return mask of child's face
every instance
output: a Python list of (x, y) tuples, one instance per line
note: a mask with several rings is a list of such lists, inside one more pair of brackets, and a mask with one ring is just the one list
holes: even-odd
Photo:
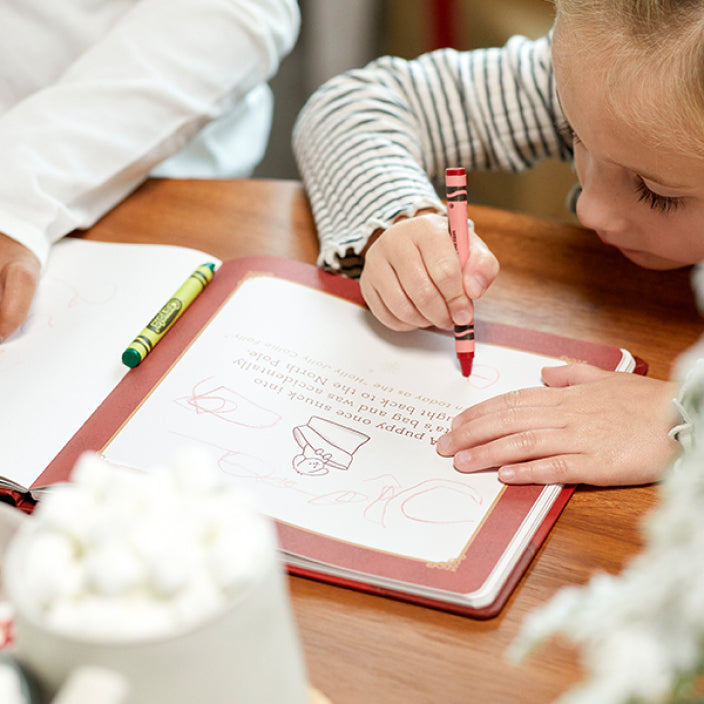
[[(618, 248), (628, 259), (641, 266), (654, 269), (668, 269), (704, 261), (704, 156), (691, 153), (673, 136), (675, 131), (663, 123), (658, 135), (615, 114), (607, 105), (602, 77), (610, 57), (606, 51), (601, 53), (576, 50), (576, 35), (560, 25), (561, 19), (557, 24), (554, 37), (553, 54), (559, 97), (566, 117), (574, 133), (575, 167), (583, 190), (577, 204), (577, 214), (583, 225), (594, 230), (603, 241)], [(610, 100), (632, 100), (628, 86), (616, 87)], [(658, 82), (654, 80), (649, 84), (653, 102), (658, 100)]]

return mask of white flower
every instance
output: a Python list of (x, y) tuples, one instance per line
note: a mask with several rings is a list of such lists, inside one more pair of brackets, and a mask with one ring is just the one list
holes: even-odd
[[(584, 588), (570, 587), (562, 590), (546, 605), (527, 616), (518, 639), (508, 653), (514, 657), (522, 657), (540, 642), (553, 635), (563, 635), (580, 646), (584, 665), (589, 674), (585, 683), (562, 698), (559, 704), (623, 704), (634, 701), (645, 704), (663, 704), (670, 701), (679, 680), (698, 675), (704, 661), (704, 478), (704, 341), (700, 343), (680, 360), (678, 368), (681, 390), (678, 402), (683, 418), (677, 434), (683, 445), (683, 454), (666, 472), (660, 488), (660, 501), (645, 525), (645, 548), (617, 577), (597, 575)], [(701, 303), (704, 307), (704, 268), (699, 268), (696, 277)]]

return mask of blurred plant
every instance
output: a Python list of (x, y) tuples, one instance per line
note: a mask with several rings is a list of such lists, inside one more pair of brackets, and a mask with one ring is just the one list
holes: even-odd
[[(552, 636), (561, 635), (578, 646), (587, 676), (584, 682), (558, 700), (563, 704), (704, 704), (704, 690), (696, 686), (704, 674), (704, 343), (703, 339), (679, 361), (678, 376), (682, 381), (678, 403), (684, 422), (675, 431), (684, 449), (680, 456), (666, 471), (661, 484), (658, 506), (649, 516), (645, 525), (645, 547), (618, 576), (596, 575), (585, 587), (565, 587), (546, 605), (528, 615), (518, 639), (508, 653), (513, 659), (523, 658), (536, 646)], [(704, 309), (704, 269), (700, 268), (695, 275), (695, 286), (699, 297), (700, 309)]]

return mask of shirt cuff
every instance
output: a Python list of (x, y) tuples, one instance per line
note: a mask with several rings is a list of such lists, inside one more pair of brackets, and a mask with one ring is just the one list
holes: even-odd
[[(364, 263), (364, 253), (369, 239), (375, 231), (388, 229), (401, 215), (410, 218), (415, 217), (419, 211), (431, 209), (441, 215), (446, 215), (446, 207), (435, 200), (424, 198), (407, 207), (396, 210), (382, 217), (369, 219), (360, 229), (358, 236), (347, 239), (343, 245), (332, 238), (323, 238), (320, 253), (318, 259), (318, 264), (321, 268), (339, 273), (352, 278), (358, 278), (361, 274)], [(474, 227), (471, 219), (469, 227)]]

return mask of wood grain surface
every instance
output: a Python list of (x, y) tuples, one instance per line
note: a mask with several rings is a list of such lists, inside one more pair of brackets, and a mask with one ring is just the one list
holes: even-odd
[[(502, 613), (492, 620), (480, 621), (299, 578), (289, 578), (291, 596), (312, 684), (334, 704), (413, 703), (546, 704), (576, 683), (581, 675), (575, 652), (561, 642), (549, 642), (517, 667), (506, 660), (505, 651), (518, 633), (523, 617), (565, 585), (582, 584), (598, 571), (617, 572), (642, 547), (641, 522), (658, 500), (656, 486), (609, 489), (578, 488)], [(666, 379), (676, 357), (699, 337), (703, 326), (690, 289), (690, 271), (654, 272), (637, 268), (587, 230), (494, 209), (469, 206), (478, 231), (499, 258), (502, 268), (497, 281), (477, 306), (477, 317), (624, 347), (648, 361), (650, 376)], [(186, 181), (150, 180), (85, 234), (87, 238), (114, 241), (169, 243), (200, 248), (222, 259), (253, 255), (275, 255), (315, 263), (318, 248), (310, 209), (301, 185), (294, 181), (254, 180), (230, 181)]]

